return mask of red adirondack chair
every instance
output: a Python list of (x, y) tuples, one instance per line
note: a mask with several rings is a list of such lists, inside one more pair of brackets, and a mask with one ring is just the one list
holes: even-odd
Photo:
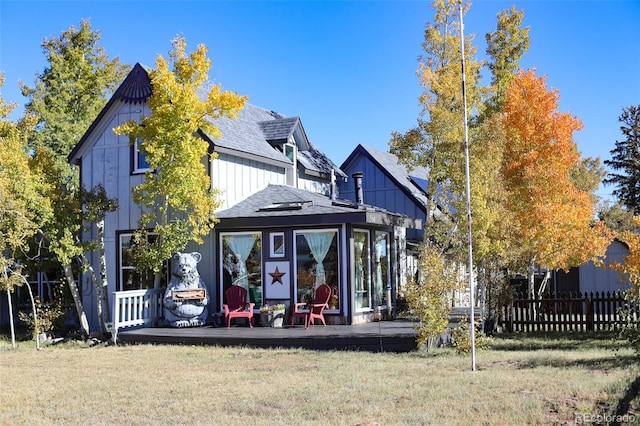
[(247, 290), (240, 286), (234, 285), (225, 291), (225, 296), (227, 303), (223, 305), (224, 314), (227, 324), (227, 328), (230, 328), (231, 319), (236, 318), (247, 318), (252, 329), (253, 325), (253, 311), (255, 303), (251, 303), (247, 302)]
[[(316, 289), (314, 299), (312, 302), (306, 303), (295, 303), (291, 318), (291, 325), (293, 326), (296, 317), (305, 317), (305, 329), (308, 329), (309, 325), (314, 322), (315, 318), (321, 320), (323, 326), (327, 326), (324, 318), (323, 311), (327, 306), (327, 304), (332, 292), (331, 288), (326, 284), (322, 284)], [(305, 306), (309, 310), (302, 311)]]

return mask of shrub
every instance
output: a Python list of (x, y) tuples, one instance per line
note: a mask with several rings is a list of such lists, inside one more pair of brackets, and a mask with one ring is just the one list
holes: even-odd
[(461, 284), (459, 272), (453, 263), (446, 260), (441, 249), (428, 242), (421, 244), (418, 262), (419, 278), (409, 277), (404, 293), (410, 312), (411, 316), (416, 318), (418, 322), (415, 327), (418, 332), (417, 343), (422, 346), (426, 344), (428, 350), (432, 345), (439, 333), (446, 330), (449, 320), (451, 305), (450, 297), (454, 290), (460, 288)]
[(44, 305), (38, 298), (35, 301), (37, 316), (37, 321), (34, 321), (34, 317), (33, 312), (26, 313), (22, 311), (18, 313), (19, 319), (26, 324), (31, 333), (34, 338), (38, 335), (45, 332), (50, 332), (61, 331), (64, 327), (66, 315), (60, 298), (56, 298), (52, 303)]
[[(467, 315), (460, 319), (457, 327), (453, 329), (452, 345), (458, 354), (467, 354), (471, 352), (471, 335), (469, 330), (470, 322), (468, 315)], [(489, 348), (492, 338), (487, 336), (482, 332), (480, 323), (476, 322), (474, 323), (475, 331), (474, 335), (475, 343), (475, 347), (476, 351), (481, 351)]]

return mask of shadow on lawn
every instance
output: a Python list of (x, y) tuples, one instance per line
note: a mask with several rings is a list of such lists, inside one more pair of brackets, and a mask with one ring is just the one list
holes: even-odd
[(528, 369), (541, 367), (570, 368), (574, 367), (595, 370), (623, 369), (631, 364), (637, 363), (637, 357), (634, 355), (622, 355), (615, 353), (610, 356), (582, 359), (567, 359), (554, 355), (536, 357), (532, 357), (525, 361), (521, 361), (517, 364), (519, 369)]
[(491, 349), (497, 351), (525, 351), (548, 350), (557, 350), (568, 351), (598, 349), (610, 349), (612, 350), (619, 349), (624, 343), (617, 339), (618, 333), (614, 331), (600, 331), (598, 332), (548, 332), (544, 333), (540, 332), (530, 333), (503, 333), (494, 335)]
[[(609, 424), (614, 425), (619, 425), (623, 423), (619, 419), (623, 416), (630, 412), (636, 414), (632, 406), (632, 402), (637, 399), (640, 394), (640, 377), (637, 377), (627, 388), (623, 397), (619, 400), (613, 413), (613, 421)], [(634, 415), (634, 421), (636, 418)]]

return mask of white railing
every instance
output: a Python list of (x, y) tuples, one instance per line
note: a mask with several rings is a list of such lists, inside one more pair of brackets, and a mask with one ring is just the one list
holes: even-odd
[(120, 291), (114, 292), (114, 306), (112, 336), (113, 342), (117, 343), (117, 333), (119, 329), (128, 327), (139, 326), (150, 326), (156, 324), (161, 318), (163, 314), (163, 297), (166, 289), (155, 289)]

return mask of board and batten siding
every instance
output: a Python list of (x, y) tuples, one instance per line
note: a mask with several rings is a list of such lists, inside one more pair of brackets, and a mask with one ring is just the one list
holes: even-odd
[[(127, 135), (116, 135), (112, 130), (126, 121), (134, 119), (138, 120), (144, 114), (148, 114), (148, 110), (144, 105), (118, 102), (106, 113), (100, 125), (94, 129), (85, 145), (90, 148), (81, 154), (81, 183), (89, 189), (102, 184), (108, 197), (118, 199), (118, 211), (107, 213), (105, 220), (105, 253), (107, 261), (107, 271), (108, 291), (110, 306), (113, 302), (113, 293), (116, 289), (117, 259), (117, 230), (129, 230), (137, 228), (140, 215), (140, 208), (131, 202), (131, 188), (141, 183), (144, 175), (131, 175), (132, 162), (131, 157), (132, 150)], [(88, 275), (84, 274), (81, 282), (83, 299), (83, 303), (87, 312), (96, 313), (96, 304), (95, 292)], [(96, 229), (93, 225), (91, 229), (83, 232), (83, 241), (96, 240)], [(99, 270), (98, 253), (91, 252), (89, 258), (95, 270)], [(91, 316), (89, 320), (91, 329), (97, 328), (97, 317)]]
[(330, 193), (330, 184), (325, 180), (319, 180), (318, 178), (314, 178), (310, 176), (299, 173), (298, 180), (298, 188), (328, 196)]
[(229, 208), (253, 194), (265, 188), (270, 184), (279, 185), (286, 185), (285, 169), (272, 164), (264, 163), (251, 159), (244, 158), (224, 153), (219, 153), (217, 159), (212, 160), (211, 165), (211, 173), (212, 187), (217, 188), (220, 192), (220, 197), (221, 203), (219, 210)]
[[(349, 175), (348, 182), (339, 182), (339, 187), (341, 191), (340, 197), (349, 199), (355, 202), (355, 189), (352, 174), (356, 172), (362, 172), (363, 203), (375, 206), (411, 217), (420, 219), (425, 223), (426, 214), (424, 208), (408, 195), (405, 188), (401, 188), (393, 179), (368, 158), (362, 156), (358, 156), (345, 172)], [(407, 238), (422, 240), (422, 231), (418, 230), (408, 229)], [(395, 179), (407, 179), (407, 176), (396, 176)]]
[[(105, 219), (105, 229), (133, 229), (137, 227), (141, 209), (131, 203), (131, 188), (141, 183), (144, 176), (140, 174), (136, 175), (131, 175), (131, 156), (132, 150), (127, 136), (114, 134), (113, 129), (126, 121), (139, 118), (143, 110), (142, 106), (120, 103), (115, 105), (113, 110), (103, 121), (105, 125), (95, 130), (93, 136), (96, 143), (87, 143), (92, 148), (82, 156), (81, 175), (82, 182), (88, 189), (103, 184), (108, 197), (119, 199), (119, 207), (116, 212), (108, 213)], [(116, 235), (105, 235), (106, 238), (114, 239)], [(92, 233), (86, 236), (90, 238), (96, 237)]]

